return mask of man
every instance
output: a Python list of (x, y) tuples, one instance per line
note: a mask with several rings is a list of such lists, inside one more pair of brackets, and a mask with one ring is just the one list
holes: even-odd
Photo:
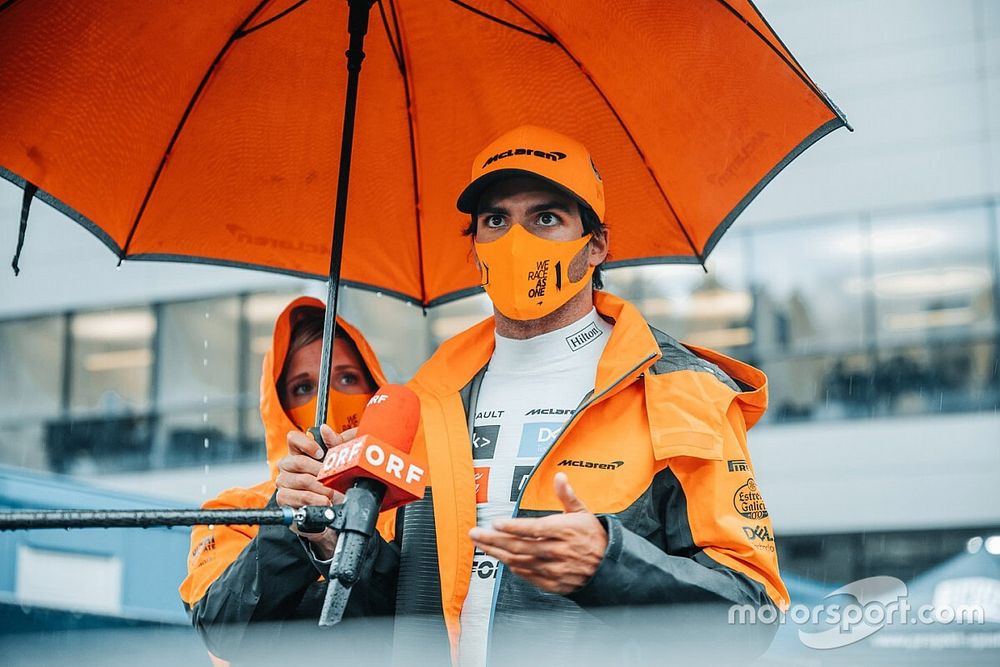
[[(458, 199), (459, 210), (470, 214), (475, 256), (496, 315), (445, 342), (410, 382), (421, 399), (421, 429), (413, 451), (425, 453), (431, 477), (427, 497), (400, 510), (392, 544), (377, 537), (371, 557), (372, 572), (350, 603), (396, 616), (393, 641), (397, 661), (415, 662), (413, 651), (440, 651), (462, 665), (521, 664), (528, 658), (547, 664), (642, 657), (660, 663), (694, 629), (713, 633), (725, 624), (725, 610), (732, 605), (786, 607), (789, 598), (778, 574), (771, 523), (755, 482), (746, 446), (746, 429), (758, 420), (766, 407), (766, 379), (759, 371), (716, 353), (680, 344), (649, 326), (631, 304), (593, 288), (608, 252), (603, 185), (586, 148), (568, 137), (536, 127), (521, 127), (493, 141), (475, 160), (471, 182)], [(290, 455), (279, 463), (278, 504), (321, 503), (325, 497), (315, 479), (320, 449), (301, 434), (289, 434)], [(330, 530), (307, 538), (316, 568), (323, 573), (337, 540)], [(740, 636), (740, 649), (760, 650), (759, 633)], [(722, 606), (708, 617), (698, 616), (686, 602)], [(324, 428), (326, 444), (334, 446), (344, 438)], [(701, 635), (701, 645), (719, 642), (717, 634)]]

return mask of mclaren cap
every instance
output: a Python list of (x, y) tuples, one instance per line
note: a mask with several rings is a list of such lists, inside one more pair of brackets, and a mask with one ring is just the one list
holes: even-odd
[(472, 166), (471, 181), (458, 198), (457, 207), (463, 213), (474, 213), (482, 192), (491, 185), (501, 180), (516, 176), (529, 176), (546, 181), (569, 194), (594, 211), (600, 220), (604, 222), (605, 204), (603, 184), (599, 173), (587, 149), (577, 141), (559, 133), (535, 126), (525, 125), (507, 132), (489, 144), (475, 159)]

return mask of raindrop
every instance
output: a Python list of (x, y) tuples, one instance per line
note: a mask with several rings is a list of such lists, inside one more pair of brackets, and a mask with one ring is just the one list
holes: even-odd
[(209, 448), (209, 438), (205, 437), (207, 438), (204, 438), (204, 448), (207, 449)]
[(209, 464), (205, 464), (204, 469), (204, 473), (207, 474), (209, 473)]
[(122, 265), (120, 262), (115, 268), (116, 271), (121, 271)]
[(203, 343), (203, 345), (204, 349), (208, 350), (208, 341), (206, 338)]
[(205, 319), (209, 319), (210, 318), (210, 314), (208, 310), (206, 310), (205, 315), (204, 314)]
[(978, 553), (982, 549), (984, 540), (981, 536), (976, 536), (969, 539), (966, 546), (968, 553), (973, 554)]
[(208, 419), (208, 415), (206, 411), (204, 414), (203, 412), (203, 423), (207, 423)]
[(201, 487), (201, 494), (203, 495), (207, 495), (207, 487), (204, 483)]
[(210, 524), (209, 523), (208, 528), (210, 531), (214, 531), (215, 527), (215, 525), (214, 524)]
[(376, 298), (382, 298), (383, 295), (382, 292), (378, 291), (380, 292), (376, 292)]
[(207, 405), (208, 399), (208, 397), (206, 393), (204, 396), (203, 394), (203, 404), (206, 405)]
[(206, 367), (207, 367), (208, 363), (208, 359), (206, 358), (204, 358), (203, 361), (203, 366)]

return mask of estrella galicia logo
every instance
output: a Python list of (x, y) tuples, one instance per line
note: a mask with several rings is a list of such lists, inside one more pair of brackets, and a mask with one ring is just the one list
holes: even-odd
[(514, 148), (495, 154), (486, 160), (481, 168), (485, 168), (497, 161), (514, 156), (523, 155), (528, 155), (554, 161), (558, 161), (565, 158), (567, 154), (556, 151), (545, 151), (529, 148)]
[(495, 453), (496, 445), (500, 427), (499, 425), (474, 426), (472, 437), (473, 459), (492, 459)]
[(589, 326), (565, 338), (570, 349), (574, 352), (582, 348), (600, 337), (603, 333), (596, 322), (592, 322)]
[(539, 457), (543, 455), (558, 437), (564, 426), (564, 422), (536, 422), (534, 423), (527, 423), (523, 425), (521, 438), (517, 455), (519, 457)]
[(750, 477), (743, 486), (738, 488), (733, 497), (733, 505), (737, 512), (742, 516), (749, 519), (758, 520), (768, 517), (768, 512), (762, 498), (754, 479)]
[(562, 466), (586, 468), (606, 470), (614, 470), (625, 464), (624, 461), (618, 460), (608, 463), (604, 463), (582, 460), (563, 459), (557, 466)]
[(527, 481), (534, 466), (515, 466), (512, 480), (510, 501), (516, 501), (527, 482)]
[(746, 460), (727, 460), (728, 472), (749, 472), (749, 467)]

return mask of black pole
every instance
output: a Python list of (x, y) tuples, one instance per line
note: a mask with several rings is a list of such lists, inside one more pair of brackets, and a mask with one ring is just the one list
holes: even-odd
[(328, 288), (318, 392), (317, 408), (312, 436), (322, 448), (326, 449), (318, 430), (320, 425), (325, 423), (328, 410), (328, 397), (333, 345), (336, 332), (336, 318), (338, 303), (338, 290), (340, 280), (350, 171), (359, 79), (362, 63), (365, 56), (363, 49), (364, 39), (368, 29), (369, 13), (375, 0), (347, 0), (349, 8), (348, 29), (350, 36), (349, 47), (346, 52), (348, 72), (337, 190), (330, 261)]
[(279, 509), (215, 510), (26, 510), (0, 513), (0, 531), (6, 530), (90, 528), (107, 528), (118, 527), (141, 528), (173, 526), (214, 525), (287, 525), (293, 522), (294, 516), (292, 509)]
[(94, 528), (142, 528), (205, 525), (295, 525), (301, 529), (322, 530), (327, 527), (342, 528), (343, 512), (340, 507), (318, 506), (306, 506), (298, 509), (283, 507), (268, 509), (238, 509), (216, 510), (194, 509), (71, 510), (24, 510), (0, 512), (0, 531), (13, 530)]

